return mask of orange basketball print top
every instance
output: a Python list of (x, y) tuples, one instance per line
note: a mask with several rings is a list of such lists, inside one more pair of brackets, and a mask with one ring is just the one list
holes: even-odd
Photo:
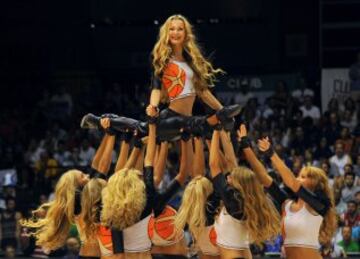
[(100, 225), (98, 231), (97, 236), (101, 253), (102, 256), (108, 256), (113, 255), (113, 249), (112, 238), (111, 229), (104, 226)]
[(166, 90), (168, 94), (170, 101), (186, 97), (186, 96), (195, 95), (195, 92), (192, 80), (193, 76), (193, 72), (191, 68), (187, 64), (186, 62), (171, 61), (166, 67), (163, 72), (162, 81), (163, 86)]
[(149, 222), (148, 229), (149, 236), (153, 244), (159, 246), (168, 246), (176, 243), (183, 238), (184, 232), (182, 231), (176, 231), (174, 224), (174, 219), (176, 215), (177, 211), (170, 206), (167, 205), (161, 214), (157, 218), (151, 217)]

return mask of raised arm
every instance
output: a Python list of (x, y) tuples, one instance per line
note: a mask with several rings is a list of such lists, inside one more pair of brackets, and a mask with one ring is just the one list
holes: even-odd
[(193, 178), (197, 176), (204, 176), (205, 174), (205, 163), (204, 150), (203, 141), (201, 137), (195, 137), (194, 140), (195, 153), (194, 154), (192, 176)]
[(272, 151), (272, 148), (269, 140), (267, 136), (266, 138), (260, 139), (258, 142), (258, 146), (260, 150), (260, 151), (264, 152), (269, 153), (270, 158), (275, 168), (279, 173), (285, 185), (289, 187), (294, 193), (298, 192), (301, 186), (301, 182), (297, 180), (292, 172), (286, 165), (282, 160), (276, 153)]
[(116, 172), (124, 168), (129, 155), (130, 145), (129, 143), (131, 138), (130, 139), (130, 134), (133, 134), (131, 133), (124, 133), (121, 142), (119, 154), (115, 169), (115, 173)]
[[(221, 172), (228, 172), (229, 170), (227, 166), (228, 166), (225, 156), (221, 150), (220, 149), (218, 153), (219, 157), (220, 167)], [(206, 139), (206, 144), (209, 152), (210, 152), (211, 146), (211, 141), (212, 140)]]
[(181, 185), (184, 185), (187, 177), (188, 172), (187, 169), (187, 151), (188, 153), (187, 145), (186, 141), (182, 140), (181, 141), (181, 154), (179, 171), (175, 178)]
[(106, 175), (108, 172), (110, 168), (112, 160), (112, 153), (114, 148), (115, 140), (115, 136), (109, 136), (106, 141), (106, 143), (103, 154), (99, 162), (99, 164), (98, 171)]
[[(154, 166), (154, 162), (156, 147), (156, 124), (154, 123), (149, 123), (148, 143), (147, 146), (144, 164), (145, 167), (152, 167)], [(158, 113), (156, 107), (151, 105), (149, 105), (146, 110), (148, 116), (151, 117), (156, 117)]]
[[(96, 170), (98, 174), (99, 173), (106, 176), (110, 168), (112, 159), (112, 152), (114, 147), (115, 141), (115, 137), (116, 136), (105, 133), (105, 134), (100, 144), (92, 161), (92, 168)], [(100, 122), (103, 128), (105, 129), (109, 128), (110, 124), (110, 119), (108, 118), (102, 118)]]
[(95, 154), (92, 160), (92, 162), (91, 167), (96, 170), (98, 170), (99, 163), (104, 151), (104, 149), (106, 145), (107, 139), (111, 136), (109, 135), (105, 133), (105, 134), (102, 139), (98, 148), (97, 149)]
[(233, 146), (232, 142), (231, 144), (230, 134), (223, 130), (220, 133), (220, 137), (222, 145), (224, 151), (225, 159), (228, 169), (228, 171), (230, 171), (234, 168), (238, 167), (237, 159), (235, 153)]
[(141, 148), (135, 163), (134, 168), (140, 171), (142, 171), (144, 167), (144, 159), (145, 149), (145, 145)]
[(161, 95), (161, 90), (159, 89), (152, 89), (150, 99), (150, 104), (154, 107), (158, 107), (159, 103), (160, 103)]
[(158, 158), (155, 164), (154, 171), (154, 182), (155, 186), (158, 186), (160, 183), (162, 181), (165, 170), (166, 163), (168, 154), (168, 142), (164, 141), (165, 142), (161, 142), (160, 149), (158, 154)]
[(221, 173), (220, 160), (219, 153), (220, 145), (219, 141), (220, 137), (220, 133), (219, 130), (214, 130), (213, 135), (211, 142), (210, 152), (209, 157), (209, 165), (212, 178), (214, 178), (219, 174)]
[(239, 129), (237, 132), (238, 139), (240, 142), (240, 147), (241, 147), (246, 159), (249, 163), (254, 172), (261, 183), (266, 187), (270, 187), (273, 181), (273, 180), (268, 174), (266, 169), (262, 163), (259, 160), (253, 151), (249, 140), (247, 136), (247, 132), (245, 124), (241, 124)]

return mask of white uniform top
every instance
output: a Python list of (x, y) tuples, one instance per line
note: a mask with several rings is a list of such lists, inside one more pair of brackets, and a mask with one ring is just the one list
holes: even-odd
[(249, 243), (250, 245), (249, 237), (249, 233), (244, 221), (236, 219), (230, 215), (229, 215), (224, 207), (215, 223), (215, 228), (217, 235), (217, 245), (221, 247), (229, 249), (240, 250), (249, 249)]
[(151, 249), (151, 245), (152, 245), (148, 232), (148, 226), (151, 215), (150, 213), (150, 215), (145, 218), (144, 218), (135, 224), (123, 230), (124, 240), (124, 251), (128, 253), (137, 252), (143, 252), (150, 251)]
[(286, 203), (285, 208), (285, 214), (283, 218), (283, 229), (284, 247), (302, 247), (318, 249), (320, 248), (319, 239), (319, 232), (323, 219), (322, 215), (314, 215), (309, 212), (305, 205), (297, 212), (292, 212), (290, 209), (292, 203), (291, 201)]
[(193, 80), (194, 73), (190, 66), (185, 62), (178, 61), (174, 60), (170, 60), (169, 64), (167, 66), (164, 70), (162, 77), (162, 83), (165, 89), (167, 90), (170, 102), (179, 99), (184, 98), (188, 96), (192, 96), (196, 95)]

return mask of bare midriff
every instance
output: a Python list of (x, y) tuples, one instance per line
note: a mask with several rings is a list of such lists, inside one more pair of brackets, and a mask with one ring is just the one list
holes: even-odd
[(186, 244), (184, 239), (181, 240), (181, 241), (169, 246), (153, 246), (151, 252), (152, 254), (156, 254), (175, 255), (181, 255), (185, 256), (187, 255), (187, 251)]
[(151, 255), (150, 251), (146, 251), (148, 252), (130, 253), (117, 254), (108, 256), (102, 256), (101, 259), (150, 259), (152, 258)]
[(149, 250), (148, 252), (134, 253), (125, 253), (125, 257), (123, 258), (130, 259), (150, 259), (152, 258), (151, 253)]
[(116, 255), (105, 256), (101, 256), (101, 259), (123, 259), (127, 258), (125, 256), (125, 254), (114, 254)]
[(192, 115), (192, 111), (196, 96), (194, 94), (193, 96), (189, 96), (171, 101), (169, 105), (169, 108), (174, 111), (182, 115), (186, 116), (190, 116)]
[(219, 247), (220, 253), (222, 259), (231, 259), (239, 257), (241, 258), (252, 259), (252, 255), (249, 249), (238, 250), (222, 248), (223, 247)]
[(310, 248), (296, 247), (285, 247), (286, 258), (293, 259), (302, 259), (306, 258), (317, 259), (322, 259), (322, 257), (319, 252), (318, 250)]
[(91, 241), (84, 242), (81, 247), (80, 250), (79, 254), (80, 256), (95, 257), (100, 257), (101, 254), (97, 240), (89, 240)]

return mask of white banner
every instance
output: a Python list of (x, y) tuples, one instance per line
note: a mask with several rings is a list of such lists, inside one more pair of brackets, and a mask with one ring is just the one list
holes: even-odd
[(345, 68), (337, 68), (335, 69), (322, 69), (321, 87), (321, 91), (322, 111), (323, 112), (327, 110), (327, 106), (331, 98), (335, 98), (339, 101), (339, 105), (343, 103), (345, 99), (351, 96), (350, 85), (349, 73), (349, 69)]

